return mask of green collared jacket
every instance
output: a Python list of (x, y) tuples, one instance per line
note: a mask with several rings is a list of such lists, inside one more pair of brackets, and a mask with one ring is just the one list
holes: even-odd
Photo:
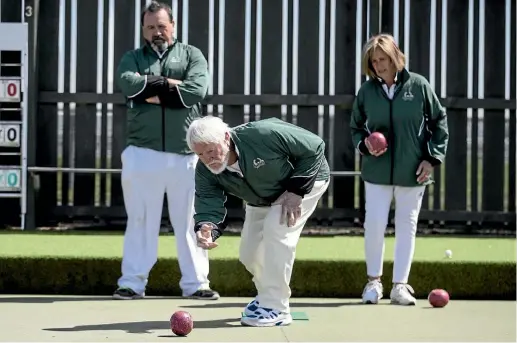
[[(350, 126), (354, 145), (363, 154), (361, 172), (363, 180), (375, 184), (405, 186), (410, 187), (419, 186), (416, 173), (419, 164), (425, 159), (435, 166), (441, 164), (445, 158), (449, 136), (446, 112), (427, 80), (421, 75), (404, 70), (398, 73), (392, 100), (388, 96), (380, 79), (373, 78), (364, 83), (361, 87), (354, 102)], [(370, 155), (364, 141), (372, 132), (381, 132), (386, 136), (388, 143), (387, 151), (382, 155), (377, 157)], [(424, 185), (434, 182), (431, 177)]]
[(196, 229), (203, 223), (208, 222), (216, 225), (221, 231), (225, 228), (226, 209), (225, 204), (227, 195), (231, 194), (243, 200), (253, 206), (270, 206), (283, 192), (288, 191), (303, 196), (311, 192), (315, 181), (328, 180), (329, 176), (329, 167), (324, 154), (325, 150), (325, 143), (320, 137), (302, 128), (275, 118), (270, 118), (241, 125), (231, 129), (231, 139), (238, 154), (238, 165), (243, 175), (227, 170), (217, 175), (212, 173), (202, 162), (198, 162), (196, 169), (195, 215)]
[[(201, 116), (202, 110), (200, 103), (208, 93), (209, 77), (207, 62), (201, 51), (193, 46), (174, 41), (163, 54), (159, 54), (147, 44), (138, 49), (126, 52), (119, 63), (116, 74), (116, 81), (127, 102), (127, 145), (149, 148), (154, 150), (184, 154), (192, 153), (186, 144), (186, 131), (193, 120)], [(181, 85), (172, 86), (167, 82), (167, 78), (183, 81)], [(145, 101), (155, 96), (160, 99), (161, 104), (152, 104)]]

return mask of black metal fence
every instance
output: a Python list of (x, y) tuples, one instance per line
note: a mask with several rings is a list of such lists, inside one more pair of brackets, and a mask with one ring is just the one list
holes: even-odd
[[(365, 79), (359, 69), (361, 48), (367, 38), (380, 31), (392, 33), (407, 56), (409, 69), (422, 74), (430, 81), (448, 111), (450, 140), (446, 163), (435, 171), (436, 183), (428, 188), (420, 218), (422, 225), (503, 228), (515, 230), (516, 124), (516, 3), (511, 0), (236, 0), (171, 0), (178, 38), (200, 48), (208, 59), (213, 80), (206, 103), (206, 112), (220, 115), (232, 125), (262, 118), (279, 117), (320, 134), (327, 142), (327, 154), (333, 173), (332, 184), (313, 217), (319, 224), (354, 225), (360, 221), (363, 202), (363, 188), (358, 175), (341, 175), (359, 171), (359, 157), (352, 144), (349, 131), (350, 108), (357, 90)], [(30, 25), (30, 160), (31, 167), (79, 168), (74, 172), (64, 169), (31, 171), (28, 226), (45, 225), (59, 220), (96, 219), (110, 220), (125, 217), (119, 174), (121, 152), (125, 145), (125, 104), (113, 78), (114, 70), (124, 52), (141, 44), (139, 16), (143, 0), (26, 0), (25, 19)], [(3, 0), (1, 11), (1, 21), (20, 21), (21, 3)], [(231, 220), (243, 220), (242, 202), (234, 198), (228, 201)], [(15, 210), (1, 212), (2, 222), (8, 222)], [(18, 58), (15, 53), (3, 52), (1, 61)], [(92, 172), (91, 168), (110, 169), (106, 172)]]

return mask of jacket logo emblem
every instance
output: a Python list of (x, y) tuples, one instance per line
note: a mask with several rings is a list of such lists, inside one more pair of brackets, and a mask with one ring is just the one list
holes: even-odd
[(264, 160), (263, 160), (259, 158), (255, 158), (253, 161), (253, 165), (255, 169), (257, 169), (265, 165), (265, 164)]
[(409, 89), (405, 91), (403, 95), (403, 100), (406, 101), (412, 101), (414, 97), (414, 95), (412, 94), (410, 89)]

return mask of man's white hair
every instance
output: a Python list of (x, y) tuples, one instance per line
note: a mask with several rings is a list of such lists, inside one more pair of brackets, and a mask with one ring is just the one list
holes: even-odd
[(207, 117), (200, 118), (193, 121), (188, 128), (186, 138), (189, 148), (193, 151), (194, 144), (200, 144), (198, 143), (207, 144), (220, 143), (224, 142), (226, 132), (229, 132), (229, 126), (218, 117), (212, 116), (205, 116)]

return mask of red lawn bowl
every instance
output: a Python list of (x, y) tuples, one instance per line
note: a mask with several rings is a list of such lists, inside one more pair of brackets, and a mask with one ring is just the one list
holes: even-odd
[(428, 300), (430, 304), (434, 307), (439, 308), (445, 307), (448, 303), (450, 299), (448, 292), (442, 289), (435, 289), (430, 292), (430, 293), (428, 297)]
[(171, 329), (174, 334), (178, 336), (186, 336), (192, 331), (193, 327), (193, 321), (192, 317), (189, 312), (183, 311), (176, 311), (171, 317), (170, 321)]
[(387, 142), (386, 138), (382, 133), (378, 132), (374, 132), (368, 137), (368, 141), (373, 149), (373, 150), (378, 151), (385, 149), (387, 146)]

